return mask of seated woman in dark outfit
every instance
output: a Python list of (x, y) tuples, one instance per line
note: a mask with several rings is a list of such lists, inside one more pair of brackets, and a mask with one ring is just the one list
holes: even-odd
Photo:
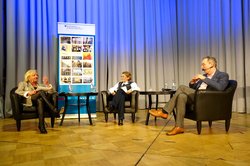
[(52, 96), (47, 94), (47, 92), (51, 91), (53, 87), (52, 86), (46, 87), (43, 85), (39, 85), (38, 82), (38, 74), (36, 70), (29, 70), (25, 73), (24, 80), (24, 81), (19, 83), (18, 86), (17, 90), (15, 92), (20, 95), (25, 97), (26, 99), (26, 106), (30, 106), (34, 105), (37, 106), (38, 110), (39, 120), (39, 125), (38, 127), (41, 133), (45, 134), (48, 132), (47, 131), (44, 124), (44, 118), (45, 104), (50, 109), (51, 113), (58, 117), (59, 113), (56, 107), (51, 103), (52, 99), (48, 96)]
[(119, 117), (118, 125), (123, 125), (125, 101), (130, 99), (131, 95), (131, 92), (135, 91), (133, 90), (137, 90), (139, 91), (140, 89), (136, 83), (131, 81), (131, 77), (132, 77), (131, 73), (127, 71), (123, 71), (121, 77), (121, 82), (116, 83), (113, 87), (109, 89), (109, 91), (112, 95), (112, 101), (110, 101), (109, 106), (111, 110), (115, 110), (114, 109), (118, 111), (118, 119)]

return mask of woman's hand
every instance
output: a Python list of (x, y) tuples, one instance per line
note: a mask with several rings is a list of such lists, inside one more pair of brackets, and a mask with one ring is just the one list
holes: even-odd
[(132, 93), (132, 90), (131, 89), (126, 92), (128, 94)]
[(35, 90), (31, 91), (30, 92), (29, 90), (28, 95), (31, 96), (37, 93), (37, 91)]

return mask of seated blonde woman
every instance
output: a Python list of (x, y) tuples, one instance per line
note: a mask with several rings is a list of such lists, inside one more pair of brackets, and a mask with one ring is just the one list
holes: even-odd
[(26, 72), (24, 77), (24, 81), (20, 82), (16, 91), (15, 92), (20, 95), (25, 97), (26, 99), (26, 105), (29, 106), (35, 105), (38, 109), (39, 121), (39, 125), (38, 127), (40, 131), (42, 134), (46, 134), (48, 132), (47, 131), (44, 124), (44, 111), (45, 111), (44, 107), (47, 106), (50, 110), (50, 112), (56, 116), (59, 114), (56, 107), (50, 102), (50, 97), (49, 97), (47, 92), (51, 91), (53, 87), (52, 86), (48, 87), (45, 87), (39, 84), (38, 81), (38, 74), (36, 70), (31, 69)]

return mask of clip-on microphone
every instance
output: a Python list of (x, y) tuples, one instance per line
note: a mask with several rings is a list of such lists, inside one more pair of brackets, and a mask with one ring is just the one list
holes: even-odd
[(205, 69), (202, 69), (202, 71), (203, 71), (213, 68), (213, 66), (211, 66)]

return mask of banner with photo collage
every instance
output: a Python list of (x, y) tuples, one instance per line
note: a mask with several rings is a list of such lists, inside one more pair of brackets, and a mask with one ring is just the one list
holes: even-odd
[[(95, 69), (95, 24), (68, 23), (62, 22), (58, 22), (58, 52), (59, 56), (58, 61), (58, 84), (59, 82), (58, 91), (59, 93), (64, 92), (69, 93), (67, 92), (75, 93), (88, 92), (92, 91), (96, 84), (95, 79), (96, 74)], [(67, 112), (68, 115), (64, 118), (73, 118), (78, 116), (77, 111), (77, 97), (70, 97)], [(92, 96), (90, 99), (91, 116), (94, 117), (96, 116), (96, 97)], [(86, 107), (84, 106), (85, 98), (81, 96), (81, 117), (85, 118), (89, 117), (87, 115)], [(59, 108), (64, 107), (64, 102), (63, 98), (59, 98), (58, 103)]]

